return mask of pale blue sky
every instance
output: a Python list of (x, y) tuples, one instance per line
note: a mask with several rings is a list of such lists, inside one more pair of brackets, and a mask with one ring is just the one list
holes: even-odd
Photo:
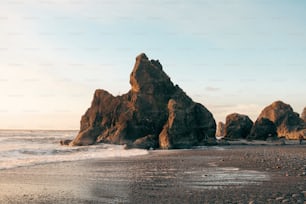
[(203, 104), (214, 114), (216, 121), (224, 121), (226, 115), (233, 112), (248, 114), (254, 121), (265, 106), (276, 100), (281, 100), (292, 105), (295, 111), (300, 113), (306, 104), (306, 1), (260, 0), (247, 1), (243, 0), (232, 0), (156, 1), (152, 2), (136, 0), (124, 1), (112, 0), (44, 0), (1, 0), (0, 5), (0, 128), (43, 129), (78, 129), (81, 116), (89, 106), (95, 89), (100, 88), (106, 89), (115, 95), (125, 93), (130, 88), (129, 75), (133, 67), (136, 55), (144, 51), (150, 58), (159, 59), (167, 73), (175, 83), (180, 85), (194, 100)]

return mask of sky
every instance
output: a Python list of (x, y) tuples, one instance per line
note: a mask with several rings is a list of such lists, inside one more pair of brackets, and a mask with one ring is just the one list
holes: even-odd
[(277, 100), (281, 100), (291, 105), (294, 110), (300, 114), (306, 105), (306, 2), (302, 0), (192, 0), (188, 1), (176, 0), (159, 0), (155, 1), (129, 0), (124, 1), (114, 0), (0, 0), (0, 129), (78, 129), (81, 117), (90, 105), (95, 89), (102, 88), (116, 95), (125, 93), (130, 89), (129, 78), (137, 55), (143, 52), (151, 59), (158, 59), (173, 82), (178, 85), (195, 101), (201, 103), (212, 112), (216, 121), (225, 121), (226, 115), (234, 112), (248, 115), (254, 122), (264, 107)]

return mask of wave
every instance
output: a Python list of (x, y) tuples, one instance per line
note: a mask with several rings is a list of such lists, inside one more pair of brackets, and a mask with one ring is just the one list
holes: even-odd
[(19, 167), (36, 165), (57, 162), (76, 161), (90, 159), (99, 159), (115, 157), (128, 157), (148, 154), (148, 150), (137, 149), (125, 150), (123, 145), (119, 145), (101, 144), (90, 146), (71, 147), (67, 146), (60, 146), (59, 139), (63, 139), (69, 137), (77, 131), (4, 131), (0, 131), (0, 169), (9, 169)]

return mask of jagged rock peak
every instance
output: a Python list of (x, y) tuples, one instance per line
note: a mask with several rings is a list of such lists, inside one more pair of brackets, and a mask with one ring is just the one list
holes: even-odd
[(203, 105), (193, 102), (191, 98), (178, 86), (174, 86), (169, 77), (162, 69), (162, 66), (158, 60), (151, 60), (143, 53), (136, 57), (136, 61), (133, 69), (130, 75), (131, 90), (127, 93), (116, 97), (104, 90), (100, 89), (96, 90), (90, 107), (81, 118), (81, 125), (79, 133), (75, 139), (71, 142), (71, 145), (88, 145), (100, 142), (118, 144), (125, 144), (130, 147), (149, 148), (186, 148), (198, 145), (211, 144), (215, 142), (215, 135), (216, 125), (212, 114)]
[(144, 53), (139, 54), (136, 58), (136, 61), (147, 60), (148, 60), (148, 58), (146, 54)]
[(132, 72), (130, 76), (131, 91), (136, 92), (141, 92), (144, 94), (158, 94), (158, 92), (161, 92), (165, 90), (172, 90), (173, 92), (173, 85), (171, 81), (170, 82), (170, 77), (162, 70), (162, 66), (159, 62), (158, 60), (149, 60), (147, 56), (143, 53), (136, 57), (136, 61)]

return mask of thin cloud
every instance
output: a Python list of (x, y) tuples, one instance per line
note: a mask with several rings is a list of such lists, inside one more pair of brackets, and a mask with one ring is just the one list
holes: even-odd
[(220, 88), (216, 87), (208, 86), (204, 89), (207, 91), (212, 92), (220, 91)]

